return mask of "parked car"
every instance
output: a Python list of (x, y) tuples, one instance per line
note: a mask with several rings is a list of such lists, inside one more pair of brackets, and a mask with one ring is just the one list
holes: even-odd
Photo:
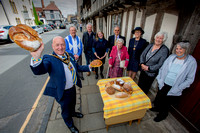
[(9, 33), (9, 29), (14, 25), (0, 25), (0, 41), (6, 41), (4, 40), (9, 41), (11, 41), (8, 33)]
[(43, 28), (45, 32), (50, 31), (52, 30), (51, 26), (47, 25), (41, 25)]
[(66, 29), (66, 26), (64, 24), (60, 24), (59, 28), (62, 29)]
[(38, 32), (38, 34), (40, 34), (44, 32), (44, 31), (43, 27), (41, 27), (37, 25), (38, 26), (31, 26), (34, 30)]
[(56, 29), (58, 27), (54, 24), (52, 23), (47, 25), (51, 26), (52, 29)]

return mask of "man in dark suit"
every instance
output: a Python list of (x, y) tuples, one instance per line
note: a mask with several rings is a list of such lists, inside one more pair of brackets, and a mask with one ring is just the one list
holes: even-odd
[(120, 27), (118, 26), (117, 25), (114, 29), (114, 35), (109, 36), (108, 41), (109, 47), (110, 51), (109, 49), (109, 54), (108, 54), (109, 56), (112, 49), (112, 47), (116, 45), (116, 41), (118, 38), (122, 38), (124, 41), (124, 46), (126, 46), (126, 38), (120, 35)]
[(62, 112), (61, 114), (63, 118), (65, 123), (68, 127), (72, 133), (78, 133), (79, 131), (74, 125), (72, 117), (82, 118), (83, 114), (76, 112), (75, 113), (76, 95), (76, 90), (75, 85), (79, 86), (77, 87), (82, 87), (80, 77), (79, 79), (78, 71), (86, 72), (90, 71), (91, 66), (79, 66), (77, 62), (75, 61), (74, 56), (66, 52), (65, 53), (66, 46), (65, 42), (63, 38), (59, 36), (58, 36), (53, 39), (53, 41), (52, 45), (53, 51), (52, 55), (44, 55), (42, 59), (41, 56), (44, 49), (44, 44), (42, 43), (40, 48), (36, 51), (31, 53), (32, 56), (31, 65), (30, 65), (32, 70), (35, 75), (39, 75), (47, 73), (49, 73), (50, 78), (44, 92), (44, 95), (53, 96), (56, 100), (61, 106)]
[[(95, 34), (92, 30), (92, 24), (90, 23), (89, 22), (86, 26), (87, 31), (83, 33), (82, 42), (84, 46), (84, 51), (86, 60), (86, 64), (89, 65), (90, 63), (91, 62), (92, 62), (94, 58), (94, 54), (92, 50), (92, 47), (95, 40)], [(90, 72), (88, 72), (87, 75), (90, 76)]]

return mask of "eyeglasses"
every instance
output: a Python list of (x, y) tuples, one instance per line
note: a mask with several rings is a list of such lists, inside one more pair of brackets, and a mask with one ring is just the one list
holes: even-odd
[(114, 30), (117, 31), (121, 31), (119, 30)]

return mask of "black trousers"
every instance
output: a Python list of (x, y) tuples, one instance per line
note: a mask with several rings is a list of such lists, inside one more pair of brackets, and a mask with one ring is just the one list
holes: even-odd
[(155, 78), (155, 76), (153, 77), (148, 76), (144, 71), (141, 71), (139, 79), (138, 85), (144, 92), (146, 95), (149, 91), (149, 89), (150, 89), (153, 82)]
[(165, 117), (167, 116), (171, 105), (177, 103), (179, 99), (179, 96), (167, 96), (167, 94), (171, 88), (172, 87), (166, 84), (165, 83), (161, 90), (159, 90), (155, 98), (154, 103), (154, 107), (158, 109), (159, 110), (159, 114), (158, 115), (162, 116), (160, 117)]
[[(82, 64), (82, 53), (79, 57), (79, 58), (77, 62), (80, 67)], [(83, 72), (78, 72), (79, 76), (82, 77), (83, 77)]]
[[(103, 73), (104, 65), (103, 63), (101, 67), (100, 65), (100, 73)], [(96, 76), (98, 73), (98, 67), (95, 68)]]
[(72, 127), (74, 123), (73, 122), (72, 115), (73, 117), (75, 113), (76, 97), (76, 88), (74, 85), (73, 87), (69, 89), (64, 91), (62, 99), (59, 102), (56, 98), (56, 100), (61, 106), (61, 110), (62, 110), (61, 114), (63, 118), (65, 123), (68, 127)]

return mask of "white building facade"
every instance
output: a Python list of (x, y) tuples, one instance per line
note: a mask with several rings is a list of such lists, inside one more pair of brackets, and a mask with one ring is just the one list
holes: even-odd
[(35, 25), (33, 12), (32, 1), (33, 0), (1, 0), (0, 3), (0, 21), (0, 25), (10, 25), (25, 24), (30, 26)]

